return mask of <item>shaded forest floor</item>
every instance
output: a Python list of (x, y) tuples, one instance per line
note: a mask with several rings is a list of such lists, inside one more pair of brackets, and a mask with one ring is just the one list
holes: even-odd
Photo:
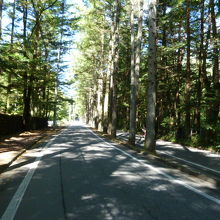
[(63, 127), (58, 127), (56, 128), (49, 128), (41, 130), (37, 130), (27, 131), (21, 133), (17, 133), (12, 135), (2, 136), (0, 136), (0, 153), (11, 151), (19, 151), (23, 149), (28, 149), (33, 145), (43, 138), (52, 136), (53, 135), (59, 132)]

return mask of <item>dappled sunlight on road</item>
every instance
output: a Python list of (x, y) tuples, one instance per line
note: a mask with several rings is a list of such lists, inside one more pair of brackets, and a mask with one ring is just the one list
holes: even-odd
[[(208, 219), (208, 215), (207, 209), (216, 215), (220, 212), (218, 204), (211, 202), (203, 197), (181, 186), (186, 183), (195, 186), (201, 187), (201, 183), (197, 183), (190, 180), (184, 180), (183, 183), (178, 182), (182, 176), (179, 172), (172, 171), (169, 167), (165, 167), (160, 164), (153, 166), (152, 162), (145, 159), (140, 155), (135, 156), (139, 159), (134, 159), (132, 155), (118, 148), (118, 150), (94, 135), (86, 128), (79, 125), (70, 128), (63, 131), (59, 138), (55, 139), (48, 148), (42, 150), (38, 149), (26, 153), (26, 161), (20, 161), (20, 167), (15, 169), (27, 170), (34, 169), (36, 165), (34, 158), (42, 157), (37, 169), (32, 179), (31, 186), (27, 191), (21, 206), (34, 210), (38, 207), (36, 213), (34, 213), (35, 219), (41, 219), (44, 214), (45, 210), (39, 207), (46, 207), (54, 213), (54, 207), (58, 207), (56, 211), (62, 217), (63, 209), (61, 203), (65, 206), (65, 213), (68, 219), (88, 219), (89, 216), (94, 219), (162, 219), (161, 216), (166, 216), (166, 219), (175, 219), (177, 212), (187, 220), (189, 215), (195, 220), (199, 212), (200, 219)], [(41, 204), (36, 203), (40, 200)], [(205, 183), (202, 187), (206, 187)]]
[[(174, 167), (179, 167), (183, 170), (188, 170), (187, 173), (193, 173), (196, 175), (201, 177), (201, 179), (208, 180), (210, 184), (207, 185), (213, 185), (210, 187), (214, 189), (219, 188), (220, 168), (220, 154), (211, 152), (207, 150), (203, 150), (196, 148), (186, 146), (170, 142), (161, 140), (157, 140), (156, 153), (161, 157), (167, 161), (167, 160), (173, 164), (174, 164)], [(144, 146), (144, 137), (140, 135), (137, 135), (136, 143), (136, 147), (138, 147), (143, 150)], [(118, 131), (117, 133), (117, 137), (123, 140), (127, 141), (129, 136), (128, 132)]]
[(111, 174), (111, 177), (116, 177), (124, 181), (141, 181), (143, 177), (142, 176), (134, 175), (134, 173), (127, 170), (128, 171), (122, 170), (120, 170), (120, 169), (116, 171)]
[[(139, 213), (143, 213), (147, 216), (152, 207), (143, 207), (142, 201), (148, 202), (151, 197), (157, 197), (164, 201), (168, 210), (169, 204), (172, 204), (171, 200), (177, 198), (184, 204), (180, 204), (179, 208), (188, 205), (186, 202), (192, 193), (189, 192), (179, 193), (178, 189), (182, 187), (177, 185), (170, 180), (163, 176), (159, 175), (153, 170), (145, 168), (125, 155), (119, 153), (112, 148), (108, 146), (100, 140), (88, 135), (88, 133), (84, 128), (80, 128), (81, 135), (77, 128), (76, 131), (77, 135), (72, 134), (73, 147), (72, 149), (75, 154), (78, 154), (77, 160), (73, 160), (72, 163), (73, 167), (81, 167), (81, 172), (77, 174), (77, 169), (73, 169), (71, 179), (73, 181), (71, 185), (74, 189), (66, 190), (71, 193), (76, 204), (67, 203), (68, 208), (72, 207), (72, 211), (68, 212), (67, 216), (71, 216), (76, 218), (81, 217), (85, 217), (83, 213), (98, 212), (101, 219), (108, 219), (116, 218), (117, 213), (123, 213), (129, 219), (133, 219), (134, 208), (128, 200), (121, 200), (115, 197), (116, 194), (124, 194), (125, 197), (130, 196), (134, 193), (133, 199), (138, 196), (137, 206), (135, 206)], [(62, 164), (69, 164), (65, 160), (65, 152), (62, 159)], [(80, 182), (80, 189), (77, 183), (81, 178), (85, 178), (87, 180)], [(157, 168), (162, 171), (169, 171), (169, 168)], [(80, 134), (82, 138), (78, 144), (79, 139), (74, 137)], [(157, 208), (161, 205), (153, 203), (153, 208)], [(166, 208), (164, 208), (160, 211), (167, 215)], [(167, 192), (171, 190), (171, 195), (167, 197)], [(194, 211), (199, 209), (198, 207), (194, 206)], [(65, 185), (69, 185), (70, 183), (63, 182)], [(64, 196), (70, 197), (70, 195), (64, 194)], [(134, 194), (139, 191), (138, 195)], [(92, 205), (96, 202), (96, 206)], [(66, 179), (64, 174), (64, 180)], [(93, 185), (98, 183), (98, 185)], [(213, 207), (218, 207), (214, 205)]]
[(89, 200), (94, 199), (98, 196), (97, 195), (92, 193), (93, 194), (83, 195), (81, 198), (81, 200)]

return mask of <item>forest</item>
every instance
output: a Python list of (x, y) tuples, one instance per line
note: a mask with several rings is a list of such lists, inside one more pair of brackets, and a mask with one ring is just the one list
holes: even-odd
[(67, 50), (71, 41), (68, 37), (73, 35), (76, 18), (70, 15), (67, 4), (63, 1), (59, 0), (47, 0), (43, 1), (27, 0), (1, 0), (0, 3), (0, 95), (0, 113), (5, 114), (14, 114), (23, 116), (24, 129), (31, 129), (31, 118), (36, 117), (49, 119), (55, 121), (65, 116), (69, 103), (73, 102), (63, 93), (62, 87), (69, 83), (63, 80), (62, 74), (66, 67), (63, 61), (63, 57)]
[[(195, 146), (212, 147), (216, 149), (220, 149), (220, 78), (219, 65), (220, 35), (220, 0), (147, 0), (91, 0), (83, 1), (83, 7), (70, 6), (69, 1), (61, 0), (19, 0), (7, 1), (0, 0), (0, 113), (23, 115), (25, 126), (28, 130), (30, 117), (41, 117), (55, 120), (66, 116), (68, 106), (75, 102), (77, 114), (93, 127), (114, 137), (117, 130), (124, 130), (129, 131), (129, 144), (135, 144), (135, 134), (146, 131), (145, 146), (147, 151), (155, 151), (155, 139), (163, 139)], [(71, 81), (63, 80), (62, 75), (66, 67), (63, 56), (73, 44), (77, 45), (78, 55), (71, 58), (74, 62)], [(63, 92), (63, 87), (71, 83), (75, 87), (76, 95), (73, 100)], [(9, 25), (3, 28), (3, 18), (4, 12), (10, 20)], [(71, 37), (77, 33), (79, 38), (74, 43)], [(69, 7), (75, 7), (76, 13), (71, 15)]]

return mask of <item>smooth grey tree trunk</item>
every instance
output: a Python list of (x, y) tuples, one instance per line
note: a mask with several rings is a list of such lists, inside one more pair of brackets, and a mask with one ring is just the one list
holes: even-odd
[(110, 94), (111, 92), (110, 98), (111, 96), (110, 105), (111, 110), (110, 112), (111, 116), (110, 127), (110, 133), (112, 137), (116, 137), (117, 123), (117, 94), (116, 79), (118, 70), (119, 56), (119, 33), (120, 13), (120, 0), (116, 0), (115, 2), (115, 6), (114, 10), (115, 12), (113, 24), (114, 27), (112, 28), (114, 29), (113, 34), (112, 58), (112, 69), (110, 81)]
[(156, 0), (151, 0), (149, 6), (149, 58), (148, 63), (149, 61), (148, 68), (148, 84), (147, 105), (147, 111), (146, 130), (145, 147), (147, 151), (154, 152), (155, 152), (156, 140), (155, 127), (156, 105), (156, 32), (157, 34), (156, 27)]
[(115, 3), (115, 34), (115, 41), (114, 43), (115, 51), (113, 59), (113, 69), (111, 82), (112, 90), (112, 120), (111, 135), (112, 137), (116, 137), (117, 123), (117, 93), (116, 80), (118, 71), (119, 57), (119, 31), (120, 13), (120, 0), (116, 0)]
[(115, 40), (114, 29), (115, 27), (114, 22), (114, 18), (115, 14), (113, 9), (112, 11), (112, 23), (111, 27), (109, 48), (108, 61), (108, 67), (106, 77), (106, 88), (105, 93), (106, 91), (105, 99), (104, 104), (105, 102), (105, 115), (103, 123), (104, 125), (103, 131), (110, 134), (112, 132), (110, 132), (112, 120), (112, 96), (111, 79), (113, 70), (113, 66), (114, 48), (114, 44)]
[[(143, 0), (136, 0), (138, 1), (131, 0), (131, 87), (130, 106), (130, 110), (129, 131), (129, 143), (133, 145), (135, 144), (136, 126), (136, 119), (137, 103), (139, 74), (140, 70), (140, 61), (141, 51), (142, 31), (143, 10)], [(134, 27), (135, 23), (134, 18), (136, 13), (134, 12), (138, 11), (138, 16), (137, 14), (138, 20), (138, 29), (137, 36), (136, 36)], [(137, 4), (137, 10), (135, 7)]]
[(136, 100), (135, 81), (135, 38), (134, 19), (134, 0), (131, 0), (131, 16), (130, 20), (131, 28), (131, 74), (131, 86), (130, 105), (130, 110), (129, 129), (129, 143), (131, 144), (135, 144), (135, 140), (136, 116)]
[(62, 13), (60, 34), (59, 38), (60, 36), (59, 42), (60, 40), (60, 46), (58, 50), (57, 61), (57, 69), (58, 73), (57, 73), (55, 81), (54, 96), (54, 108), (53, 123), (53, 127), (56, 127), (57, 125), (57, 117), (58, 99), (58, 95), (59, 81), (58, 74), (60, 71), (60, 65), (62, 57), (62, 45), (61, 47), (63, 40), (63, 33), (64, 21), (65, 5), (65, 0), (63, 0), (62, 3)]

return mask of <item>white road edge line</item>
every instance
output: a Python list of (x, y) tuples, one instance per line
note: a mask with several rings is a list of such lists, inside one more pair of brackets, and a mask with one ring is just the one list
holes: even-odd
[(13, 220), (15, 216), (20, 204), (22, 200), (26, 190), (34, 174), (34, 173), (38, 166), (41, 159), (44, 155), (44, 150), (50, 146), (48, 145), (51, 145), (57, 137), (64, 133), (67, 129), (65, 129), (63, 130), (52, 138), (41, 150), (39, 157), (37, 157), (33, 163), (33, 165), (29, 170), (23, 180), (20, 184), (17, 190), (11, 200), (9, 204), (1, 218), (1, 220)]
[[(201, 168), (203, 169), (212, 171), (212, 172), (220, 174), (220, 171), (218, 171), (214, 169), (210, 168), (200, 164), (190, 161), (174, 156), (168, 153), (161, 152), (160, 150), (157, 150), (158, 153), (166, 155), (174, 158), (178, 160), (180, 160), (186, 163), (188, 163)], [(122, 136), (121, 139), (126, 140), (128, 140)], [(119, 133), (119, 135), (123, 134), (124, 133)]]
[(209, 170), (216, 173), (220, 174), (220, 172), (211, 168), (209, 168), (200, 164), (189, 161), (178, 157), (174, 156), (170, 154), (158, 151), (158, 153), (167, 155), (168, 156), (172, 157), (178, 160), (180, 160), (187, 163), (191, 164), (195, 166), (197, 166), (206, 170)]
[(219, 206), (220, 204), (220, 200), (201, 191), (189, 185), (185, 182), (181, 180), (177, 180), (172, 177), (171, 176), (152, 166), (143, 162), (130, 154), (122, 150), (107, 142), (102, 138), (100, 137), (91, 130), (86, 126), (86, 127), (90, 132), (101, 140), (108, 145), (113, 148), (114, 148), (122, 153), (136, 161), (142, 165), (149, 168), (153, 170), (159, 174), (163, 175), (164, 176), (172, 182), (176, 183), (180, 185), (181, 185), (189, 190), (194, 192), (194, 193), (198, 194), (203, 197), (212, 201), (213, 202), (218, 204)]

